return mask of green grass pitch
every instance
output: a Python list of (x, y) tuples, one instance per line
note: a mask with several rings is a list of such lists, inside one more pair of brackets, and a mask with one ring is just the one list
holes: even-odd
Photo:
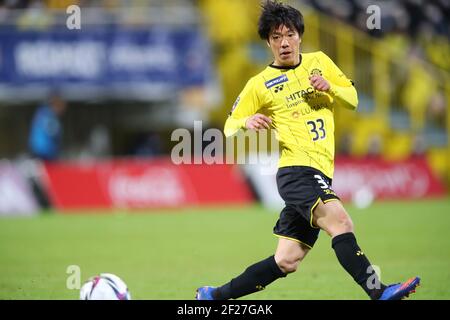
[[(0, 218), (0, 299), (78, 299), (79, 291), (66, 289), (68, 265), (80, 266), (82, 282), (91, 276), (103, 272), (113, 273), (123, 278), (128, 285), (133, 299), (193, 299), (196, 287), (204, 285), (221, 285), (242, 272), (247, 266), (272, 254), (277, 242), (271, 231), (279, 213), (256, 206), (244, 207), (196, 208), (173, 210), (98, 213), (64, 215), (49, 213), (30, 218)], [(422, 285), (410, 299), (450, 299), (450, 198), (441, 200), (409, 202), (393, 202), (377, 203), (363, 211), (347, 205), (355, 225), (355, 232), (361, 247), (373, 264), (380, 266), (382, 281), (386, 283), (399, 282), (418, 274), (422, 279)], [(302, 263), (297, 272), (268, 286), (265, 290), (242, 299), (368, 299), (363, 292), (340, 266), (331, 248), (329, 236), (322, 232), (316, 245)]]

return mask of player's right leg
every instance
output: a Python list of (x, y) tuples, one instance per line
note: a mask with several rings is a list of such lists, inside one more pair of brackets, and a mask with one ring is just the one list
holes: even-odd
[(217, 288), (208, 286), (197, 288), (196, 300), (222, 300), (235, 299), (264, 289), (268, 285), (279, 278), (284, 277), (288, 274), (296, 271), (299, 263), (306, 255), (310, 249), (306, 246), (292, 239), (280, 238), (275, 255), (250, 266), (240, 275), (222, 286)]
[(277, 183), (280, 194), (286, 203), (273, 230), (274, 234), (280, 238), (275, 255), (259, 262), (247, 268), (243, 273), (226, 284), (218, 288), (202, 287), (197, 290), (197, 299), (210, 298), (222, 300), (235, 299), (263, 289), (277, 279), (295, 271), (298, 265), (317, 240), (320, 229), (313, 227), (310, 223), (310, 214), (317, 198), (309, 180), (303, 178), (305, 174), (309, 174), (308, 170), (304, 171), (304, 168), (281, 168), (277, 174)]
[(280, 237), (275, 255), (275, 260), (279, 268), (286, 274), (288, 274), (296, 271), (299, 264), (310, 250), (310, 248), (304, 244), (300, 243), (294, 239), (288, 239)]

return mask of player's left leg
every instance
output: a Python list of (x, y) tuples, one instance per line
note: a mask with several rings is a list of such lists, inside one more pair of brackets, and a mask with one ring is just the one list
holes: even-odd
[(340, 263), (343, 267), (363, 289), (369, 295), (371, 299), (378, 299), (381, 295), (386, 287), (379, 280), (367, 257), (358, 245), (353, 230), (353, 222), (343, 206), (339, 200), (334, 200), (326, 203), (320, 202), (313, 212), (313, 223), (329, 234), (332, 238), (332, 246)]
[(386, 287), (379, 279), (367, 257), (358, 245), (353, 230), (353, 222), (340, 201), (335, 200), (326, 203), (320, 202), (313, 212), (313, 222), (332, 237), (332, 246), (340, 263), (344, 268), (372, 299), (400, 299), (413, 292), (415, 288), (421, 280), (417, 277), (411, 279), (402, 284)]

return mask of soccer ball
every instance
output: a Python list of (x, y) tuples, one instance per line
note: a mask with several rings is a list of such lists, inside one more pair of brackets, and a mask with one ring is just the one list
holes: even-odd
[(90, 278), (88, 281), (83, 284), (80, 290), (80, 300), (131, 300), (130, 294), (126, 284), (117, 276), (113, 274), (107, 273), (101, 273), (101, 274)]

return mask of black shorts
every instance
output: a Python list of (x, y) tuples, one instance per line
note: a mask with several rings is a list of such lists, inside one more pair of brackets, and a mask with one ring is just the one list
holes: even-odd
[(314, 209), (318, 204), (320, 200), (325, 203), (334, 200), (340, 200), (339, 198), (331, 188), (332, 180), (320, 171), (311, 167), (303, 166), (281, 167), (277, 173), (277, 183), (279, 194), (285, 202), (285, 208), (281, 211), (280, 216), (273, 230), (274, 234), (280, 237), (290, 239), (302, 243), (311, 248), (312, 248), (318, 237), (320, 229), (313, 225), (312, 217), (312, 213)]

